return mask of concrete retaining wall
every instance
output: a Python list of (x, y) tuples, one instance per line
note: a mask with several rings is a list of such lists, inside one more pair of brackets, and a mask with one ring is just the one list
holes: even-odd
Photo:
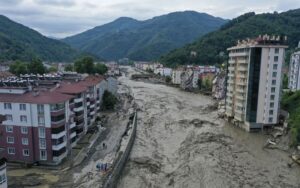
[(117, 184), (120, 176), (121, 175), (131, 151), (131, 150), (133, 146), (136, 135), (137, 119), (137, 112), (135, 112), (135, 113), (132, 125), (132, 130), (128, 143), (124, 152), (119, 152), (114, 163), (113, 164), (112, 168), (112, 172), (106, 177), (103, 185), (101, 186), (104, 188), (112, 188), (116, 187)]

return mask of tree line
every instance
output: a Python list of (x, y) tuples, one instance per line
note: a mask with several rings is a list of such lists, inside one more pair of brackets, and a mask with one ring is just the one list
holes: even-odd
[[(64, 71), (75, 71), (79, 73), (96, 74), (104, 75), (108, 70), (108, 68), (105, 64), (95, 63), (93, 58), (88, 56), (86, 56), (76, 60), (73, 65), (73, 63), (67, 64), (66, 63)], [(9, 71), (14, 74), (16, 75), (25, 74), (42, 74), (52, 72), (57, 72), (57, 68), (53, 67), (48, 68), (44, 66), (41, 60), (37, 58), (36, 58), (29, 62), (16, 61), (9, 66)]]

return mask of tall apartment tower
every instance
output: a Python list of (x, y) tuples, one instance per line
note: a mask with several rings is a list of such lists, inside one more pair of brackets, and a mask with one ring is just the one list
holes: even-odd
[(289, 89), (294, 90), (300, 90), (300, 51), (299, 51), (292, 54), (290, 59), (289, 74), (288, 85)]
[(226, 105), (226, 113), (227, 117), (232, 118), (234, 123), (249, 131), (255, 129), (260, 129), (266, 126), (278, 123), (280, 95), (281, 91), (281, 72), (284, 61), (285, 53), (285, 45), (286, 37), (272, 36), (265, 35), (251, 40), (238, 41), (237, 46), (228, 48), (229, 54), (229, 62), (227, 80)]

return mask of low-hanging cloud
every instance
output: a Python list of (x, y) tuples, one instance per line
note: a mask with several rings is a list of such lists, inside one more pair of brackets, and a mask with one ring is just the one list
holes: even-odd
[(212, 15), (229, 19), (233, 18), (247, 12), (253, 11), (257, 13), (279, 11), (279, 12), (300, 7), (300, 1), (298, 0), (238, 0), (184, 0), (186, 1), (178, 0), (111, 0), (31, 0), (0, 0), (0, 14), (3, 14), (14, 20), (32, 28), (47, 36), (60, 37), (60, 38), (75, 34), (94, 27), (114, 20), (122, 16), (132, 17), (139, 20), (144, 20), (156, 16), (176, 11), (193, 10), (200, 12), (205, 12)]

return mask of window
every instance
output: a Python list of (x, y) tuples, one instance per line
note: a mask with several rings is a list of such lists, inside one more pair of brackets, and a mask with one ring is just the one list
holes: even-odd
[(40, 150), (40, 160), (47, 160), (47, 155), (46, 150)]
[(273, 72), (272, 74), (273, 78), (277, 76), (277, 72)]
[(277, 70), (278, 66), (278, 64), (273, 64), (273, 70)]
[(20, 104), (20, 110), (22, 111), (26, 111), (26, 104)]
[(270, 104), (270, 108), (273, 108), (274, 107), (274, 103), (272, 101)]
[(275, 100), (275, 95), (271, 95), (270, 99), (271, 97), (271, 100)]
[(37, 107), (38, 114), (43, 114), (44, 112), (44, 105), (40, 104), (38, 104)]
[(29, 156), (29, 149), (23, 149), (23, 156)]
[(4, 109), (12, 109), (11, 103), (4, 103)]
[(13, 126), (11, 126), (7, 125), (6, 128), (6, 132), (13, 132)]
[(28, 128), (26, 127), (21, 127), (21, 133), (24, 134), (28, 134)]
[(27, 116), (23, 115), (20, 116), (20, 121), (23, 122), (27, 122)]
[(12, 115), (8, 114), (6, 116), (6, 121), (13, 121), (13, 119)]
[(7, 143), (13, 144), (14, 142), (14, 137), (7, 137)]
[(28, 145), (28, 143), (29, 145), (28, 138), (22, 138), (22, 145)]
[(269, 110), (269, 115), (273, 115), (273, 110)]
[(272, 87), (271, 90), (272, 93), (274, 93), (276, 89), (275, 87)]
[(274, 62), (278, 62), (278, 56), (274, 56)]
[(38, 124), (41, 125), (45, 125), (45, 118), (42, 116), (38, 116)]
[(8, 147), (8, 154), (14, 155), (15, 153), (15, 148), (11, 147)]
[(279, 52), (279, 48), (275, 48), (275, 54), (278, 54)]
[(40, 149), (46, 149), (46, 140), (44, 139), (39, 139), (39, 145)]
[(45, 138), (45, 128), (44, 127), (40, 127), (38, 128), (39, 132), (39, 137), (41, 138)]
[(272, 85), (276, 85), (276, 80), (272, 80)]
[(271, 116), (269, 119), (269, 123), (272, 123), (273, 122), (273, 118)]

